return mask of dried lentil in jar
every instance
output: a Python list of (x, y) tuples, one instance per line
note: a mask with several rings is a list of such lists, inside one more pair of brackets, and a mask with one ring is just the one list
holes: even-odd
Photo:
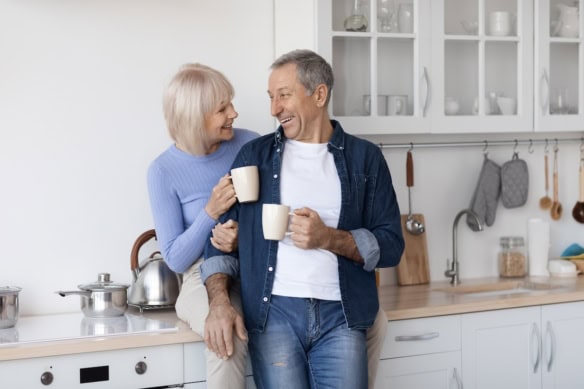
[(527, 262), (523, 237), (501, 237), (500, 240), (499, 265), (499, 272), (501, 277), (523, 277), (527, 275)]

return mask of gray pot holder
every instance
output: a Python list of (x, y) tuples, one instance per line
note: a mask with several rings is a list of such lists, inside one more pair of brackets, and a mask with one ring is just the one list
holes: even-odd
[(502, 203), (505, 208), (514, 208), (522, 206), (526, 203), (528, 195), (529, 178), (527, 165), (525, 161), (518, 158), (518, 153), (514, 153), (511, 160), (503, 164), (501, 171), (501, 199)]
[[(484, 160), (477, 185), (469, 208), (476, 213), (482, 223), (490, 226), (494, 223), (495, 219), (498, 202), (501, 191), (501, 168), (485, 155)], [(479, 226), (473, 218), (467, 216), (466, 223), (473, 231), (479, 231)]]

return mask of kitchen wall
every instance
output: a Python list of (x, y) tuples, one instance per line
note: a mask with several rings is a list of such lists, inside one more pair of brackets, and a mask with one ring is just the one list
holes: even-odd
[[(312, 30), (299, 28), (299, 20), (278, 19), (274, 27), (274, 5), (281, 8), (285, 2), (221, 0), (85, 0), (31, 0), (24, 2), (0, 0), (0, 177), (2, 188), (0, 195), (0, 285), (21, 285), (21, 311), (24, 315), (79, 311), (79, 300), (74, 297), (61, 298), (53, 292), (92, 281), (99, 272), (110, 272), (114, 281), (130, 282), (129, 253), (136, 236), (153, 226), (147, 196), (145, 174), (149, 162), (170, 144), (161, 112), (161, 93), (164, 85), (181, 64), (191, 61), (203, 62), (224, 71), (236, 88), (235, 104), (240, 114), (236, 124), (264, 133), (273, 130), (266, 92), (268, 68), (275, 55), (290, 48), (298, 38), (309, 43)], [(451, 256), (452, 221), (456, 213), (469, 204), (482, 163), (482, 148), (414, 149), (415, 186), (412, 190), (413, 211), (425, 213), (432, 280), (443, 280), (446, 258)], [(538, 145), (531, 155), (524, 146), (518, 150), (531, 169), (528, 205), (511, 211), (500, 207), (495, 225), (480, 233), (472, 233), (462, 222), (459, 231), (462, 279), (496, 274), (495, 254), (500, 235), (524, 234), (528, 217), (550, 218), (536, 206), (543, 193), (543, 147)], [(569, 217), (577, 195), (578, 143), (560, 145), (560, 197), (566, 213), (561, 221), (552, 223), (552, 256), (557, 256), (570, 242), (584, 243), (584, 227)], [(383, 150), (390, 164), (402, 212), (407, 213), (407, 189), (405, 185), (405, 149)], [(488, 156), (500, 164), (511, 158), (513, 147), (492, 147)], [(405, 137), (375, 138), (377, 142), (409, 142), (421, 139)], [(393, 270), (382, 272), (382, 283), (396, 283)], [(277, 32), (290, 31), (276, 42), (274, 28)], [(144, 250), (142, 258), (155, 248), (152, 244)], [(510, 138), (509, 134), (489, 139)], [(310, 1), (295, 6), (310, 6)]]

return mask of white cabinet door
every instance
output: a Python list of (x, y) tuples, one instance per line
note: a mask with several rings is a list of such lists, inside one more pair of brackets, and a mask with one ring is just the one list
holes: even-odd
[(544, 389), (571, 389), (582, 388), (584, 384), (583, 372), (584, 354), (584, 302), (547, 305), (542, 307), (542, 328), (543, 356), (542, 363), (543, 385)]
[(401, 389), (457, 389), (461, 388), (460, 363), (461, 365), (460, 351), (441, 353), (417, 356), (388, 359), (380, 361), (375, 387), (380, 389), (384, 388)]
[(535, 98), (534, 103), (536, 131), (582, 131), (584, 118), (584, 41), (582, 34), (584, 25), (582, 17), (577, 18), (573, 24), (570, 18), (570, 14), (577, 14), (578, 7), (582, 11), (584, 0), (571, 1), (563, 0), (536, 0), (535, 48)]
[[(432, 132), (440, 133), (521, 131), (530, 132), (533, 128), (533, 0), (437, 0), (432, 2), (432, 74), (433, 86), (431, 115), (432, 119)], [(495, 23), (497, 14), (506, 17), (505, 30), (493, 30), (494, 27), (502, 27), (502, 23)]]
[(462, 380), (464, 389), (482, 389), (505, 388), (514, 389), (541, 388), (541, 371), (542, 365), (540, 347), (540, 306), (466, 314), (462, 316)]

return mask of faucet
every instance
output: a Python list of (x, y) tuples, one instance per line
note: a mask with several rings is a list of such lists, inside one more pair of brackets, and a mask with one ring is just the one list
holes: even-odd
[(473, 211), (469, 209), (462, 209), (456, 216), (453, 223), (452, 242), (453, 253), (452, 262), (452, 267), (447, 259), (447, 269), (444, 273), (446, 277), (450, 277), (451, 279), (450, 283), (455, 286), (459, 284), (459, 265), (457, 253), (457, 228), (459, 220), (465, 213), (473, 218), (474, 218), (477, 225), (479, 231), (483, 231), (483, 226), (477, 214)]

